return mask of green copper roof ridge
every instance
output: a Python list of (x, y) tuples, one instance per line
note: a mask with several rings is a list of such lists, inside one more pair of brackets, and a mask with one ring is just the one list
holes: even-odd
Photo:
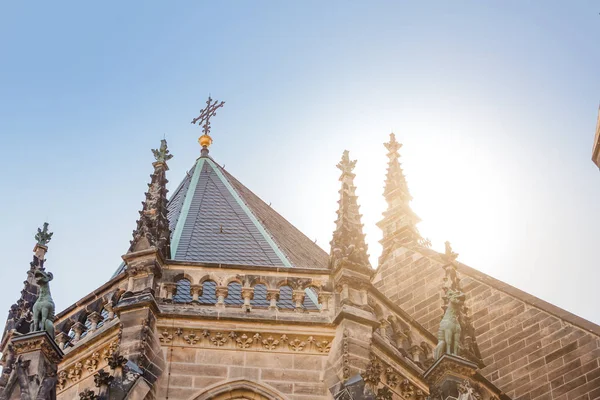
[(267, 230), (258, 220), (254, 214), (243, 200), (237, 191), (233, 187), (227, 178), (223, 174), (219, 167), (212, 159), (208, 158), (207, 160), (211, 165), (219, 178), (239, 205), (249, 218), (282, 262), (285, 267), (293, 267), (292, 264), (270, 235)]
[(191, 205), (200, 176), (202, 167), (206, 158), (201, 157), (196, 161), (196, 165), (189, 186), (188, 185), (186, 196), (183, 203), (181, 211), (179, 214), (177, 222), (171, 242), (171, 259), (175, 259), (181, 236)]

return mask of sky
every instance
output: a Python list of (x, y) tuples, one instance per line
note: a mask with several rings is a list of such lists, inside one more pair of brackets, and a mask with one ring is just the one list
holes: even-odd
[(173, 191), (199, 155), (199, 129), (190, 123), (209, 96), (227, 102), (212, 121), (212, 157), (328, 252), (334, 224), (340, 177), (335, 166), (346, 148), (357, 161), (355, 181), (373, 267), (378, 265), (380, 230), (375, 226), (386, 206), (382, 195), (387, 161), (383, 144), (392, 130), (403, 144), (401, 155), (421, 233), (441, 252), (446, 239), (451, 242), (461, 262), (599, 324), (600, 170), (590, 161), (600, 95), (600, 5), (599, 1), (424, 1), (316, 1), (38, 2), (0, 2), (0, 135), (3, 158), (0, 204), (1, 315), (17, 300), (31, 260), (36, 230), (46, 220), (54, 233), (45, 265), (56, 277), (50, 286), (59, 312), (109, 280), (127, 250), (152, 169), (152, 151), (165, 136), (174, 157), (169, 163), (169, 188)]

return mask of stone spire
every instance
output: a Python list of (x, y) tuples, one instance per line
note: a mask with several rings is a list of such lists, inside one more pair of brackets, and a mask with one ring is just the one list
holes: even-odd
[(44, 265), (45, 259), (45, 255), (48, 249), (47, 245), (50, 241), (53, 233), (48, 231), (49, 224), (45, 222), (42, 228), (38, 228), (38, 232), (35, 236), (36, 244), (33, 250), (33, 259), (30, 265), (21, 295), (17, 302), (11, 306), (0, 346), (0, 351), (3, 353), (11, 332), (16, 332), (22, 334), (29, 333), (32, 320), (32, 308), (38, 297), (39, 293), (39, 286), (37, 285), (35, 276), (37, 272), (41, 272), (45, 271)]
[(143, 207), (140, 213), (140, 218), (137, 222), (137, 227), (133, 232), (133, 239), (130, 243), (129, 253), (155, 248), (161, 255), (165, 259), (170, 258), (170, 235), (169, 224), (167, 216), (167, 195), (168, 191), (166, 187), (168, 181), (166, 178), (166, 171), (168, 170), (167, 161), (173, 157), (169, 152), (166, 140), (162, 139), (160, 149), (153, 149), (152, 151), (156, 160), (153, 164), (154, 169), (146, 196), (146, 200), (142, 203)]
[(11, 307), (0, 346), (3, 370), (0, 379), (0, 399), (21, 398), (56, 400), (56, 376), (57, 366), (62, 356), (62, 352), (54, 341), (54, 304), (49, 292), (48, 283), (52, 278), (52, 274), (45, 271), (44, 263), (49, 243), (53, 235), (48, 229), (49, 223), (44, 223), (35, 236), (36, 242), (33, 251), (34, 255), (22, 290), (20, 299)]
[(465, 294), (461, 287), (456, 261), (458, 254), (453, 251), (449, 242), (445, 242), (445, 252), (441, 258), (444, 263), (443, 268), (445, 272), (442, 288), (443, 292), (442, 296), (444, 315), (440, 324), (438, 335), (438, 344), (435, 350), (435, 358), (438, 359), (444, 354), (448, 354), (465, 358), (483, 368), (483, 364), (476, 340), (474, 328), (469, 314), (469, 310), (465, 303)]
[(401, 166), (399, 150), (403, 145), (396, 141), (395, 134), (391, 132), (390, 137), (390, 141), (383, 144), (388, 151), (387, 156), (389, 160), (384, 190), (384, 196), (388, 205), (387, 209), (383, 214), (384, 218), (377, 224), (383, 232), (383, 238), (380, 242), (383, 247), (382, 254), (379, 260), (379, 264), (383, 263), (391, 251), (395, 250), (397, 247), (408, 246), (416, 243), (420, 243), (422, 239), (415, 225), (421, 220), (410, 208), (410, 201), (412, 200), (404, 174)]
[(357, 270), (371, 270), (369, 259), (361, 222), (354, 181), (355, 174), (352, 172), (356, 164), (356, 160), (350, 162), (348, 150), (343, 152), (342, 160), (336, 165), (342, 172), (339, 179), (342, 184), (340, 191), (339, 207), (337, 214), (336, 226), (331, 243), (330, 266), (335, 270), (341, 267), (346, 267)]

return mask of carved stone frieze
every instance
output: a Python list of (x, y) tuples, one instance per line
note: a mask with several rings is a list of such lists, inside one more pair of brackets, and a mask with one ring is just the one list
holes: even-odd
[(389, 388), (385, 387), (378, 389), (375, 398), (375, 400), (392, 400), (393, 398), (393, 393)]
[(94, 400), (98, 399), (98, 397), (95, 393), (95, 392), (89, 389), (85, 389), (84, 391), (79, 393), (79, 396), (80, 400)]
[(246, 350), (272, 351), (279, 352), (303, 352), (319, 354), (327, 354), (331, 349), (333, 337), (326, 337), (310, 335), (291, 335), (279, 333), (240, 331), (220, 331), (198, 330), (167, 327), (161, 327), (159, 338), (162, 345), (190, 346), (206, 348), (235, 348)]
[(289, 348), (295, 352), (302, 351), (306, 345), (306, 342), (301, 340), (297, 338), (295, 338), (288, 343)]
[(75, 384), (85, 377), (94, 373), (111, 362), (118, 348), (118, 340), (114, 340), (88, 355), (62, 367), (58, 374), (57, 387), (58, 391), (62, 391)]
[(363, 375), (364, 382), (374, 388), (378, 386), (381, 381), (381, 376), (384, 370), (383, 366), (379, 360), (373, 355), (371, 355), (369, 363)]
[[(419, 389), (405, 376), (395, 368), (382, 360), (372, 353), (371, 352), (370, 361), (364, 374), (362, 374), (365, 383), (372, 386), (377, 394), (379, 392), (374, 389), (385, 383), (385, 386), (390, 389), (395, 393), (406, 399), (424, 400), (425, 396), (426, 396), (423, 391)], [(385, 376), (385, 381), (382, 381), (381, 376)]]
[(167, 344), (171, 342), (173, 338), (173, 335), (167, 331), (165, 329), (160, 335), (159, 339), (161, 343), (167, 343)]
[(388, 367), (386, 370), (385, 374), (386, 378), (386, 382), (389, 387), (394, 388), (398, 385), (400, 378), (398, 374), (394, 371), (394, 369)]
[(78, 382), (81, 378), (82, 374), (83, 364), (80, 362), (76, 362), (72, 367), (68, 369), (68, 377), (73, 383)]
[[(185, 335), (184, 338), (184, 339), (188, 344), (195, 345), (201, 339), (194, 333), (190, 333), (189, 335)], [(163, 334), (165, 333), (164, 331)]]
[(472, 383), (469, 379), (466, 379), (457, 386), (460, 396), (459, 398), (467, 400), (482, 400), (481, 388), (476, 384)]

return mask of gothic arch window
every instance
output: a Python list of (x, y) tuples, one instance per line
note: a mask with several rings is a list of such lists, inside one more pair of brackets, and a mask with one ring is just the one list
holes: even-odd
[(216, 282), (211, 280), (207, 280), (202, 283), (202, 296), (200, 296), (198, 300), (200, 304), (216, 304), (217, 300), (216, 295)]
[(269, 302), (267, 299), (267, 288), (265, 284), (258, 284), (254, 286), (254, 295), (251, 301), (251, 306), (256, 307), (266, 308), (269, 306)]
[(237, 282), (232, 282), (228, 284), (228, 293), (225, 299), (225, 305), (241, 305), (245, 302), (242, 298), (241, 293), (242, 285)]
[(176, 281), (176, 291), (173, 297), (173, 301), (176, 303), (189, 303), (192, 301), (191, 288), (191, 284), (189, 280), (185, 278)]
[(292, 297), (293, 293), (293, 290), (291, 286), (281, 286), (280, 289), (280, 294), (279, 299), (277, 302), (277, 307), (281, 309), (294, 309), (295, 307)]
[(245, 380), (239, 380), (239, 381), (219, 383), (203, 392), (193, 399), (196, 400), (287, 400), (284, 396), (273, 388), (258, 383)]

